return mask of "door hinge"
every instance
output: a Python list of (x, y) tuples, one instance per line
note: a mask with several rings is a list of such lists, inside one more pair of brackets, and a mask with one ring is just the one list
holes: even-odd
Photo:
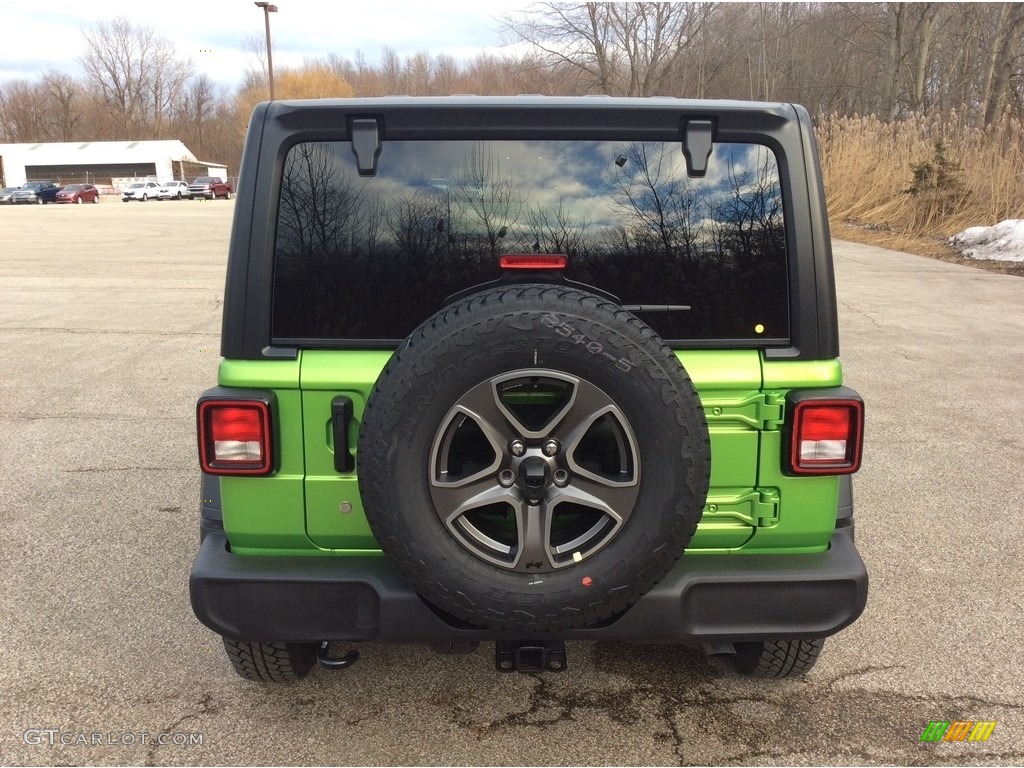
[(760, 416), (763, 425), (762, 430), (771, 431), (780, 429), (784, 422), (786, 399), (785, 393), (775, 392), (769, 392), (764, 394), (764, 401), (761, 409)]
[(709, 424), (728, 422), (739, 422), (759, 430), (778, 430), (784, 421), (785, 403), (785, 394), (773, 392), (769, 393), (754, 392), (734, 397), (706, 397), (701, 399)]
[(729, 494), (716, 494), (709, 496), (704, 508), (704, 514), (709, 518), (731, 518), (740, 520), (753, 527), (771, 527), (779, 522), (779, 491), (773, 488), (756, 488)]

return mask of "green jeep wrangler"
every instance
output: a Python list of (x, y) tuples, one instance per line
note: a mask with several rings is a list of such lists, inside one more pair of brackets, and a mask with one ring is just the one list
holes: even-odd
[(811, 121), (798, 105), (672, 99), (405, 97), (263, 103), (252, 116), (244, 151), (228, 263), (218, 384), (198, 399), (198, 444), (202, 471), (201, 546), (191, 574), (191, 601), (198, 619), (222, 637), (236, 672), (259, 682), (298, 680), (315, 665), (341, 669), (358, 656), (339, 642), (417, 642), (453, 654), (493, 641), (498, 671), (564, 671), (566, 639), (693, 645), (733, 659), (739, 672), (773, 678), (803, 673), (815, 663), (825, 638), (854, 622), (866, 605), (867, 571), (855, 548), (850, 476), (861, 463), (863, 400), (842, 383), (829, 229)]

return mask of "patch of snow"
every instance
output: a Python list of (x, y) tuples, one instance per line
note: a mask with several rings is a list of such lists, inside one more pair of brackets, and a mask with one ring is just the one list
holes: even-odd
[(950, 238), (951, 244), (959, 250), (963, 256), (975, 259), (1020, 262), (1024, 262), (1024, 219), (1009, 219), (990, 227), (971, 227)]

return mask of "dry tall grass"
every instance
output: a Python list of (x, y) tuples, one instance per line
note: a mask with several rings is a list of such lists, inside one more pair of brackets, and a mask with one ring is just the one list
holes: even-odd
[[(969, 226), (987, 226), (1008, 218), (1024, 218), (1024, 122), (1008, 117), (984, 129), (973, 127), (964, 113), (956, 112), (885, 122), (873, 117), (829, 117), (816, 122), (830, 217), (840, 229), (850, 225), (888, 233), (898, 238), (943, 239)], [(936, 185), (936, 172), (944, 152), (946, 176)], [(915, 185), (914, 167), (919, 168), (917, 195), (907, 192)], [(930, 176), (923, 163), (931, 163)]]

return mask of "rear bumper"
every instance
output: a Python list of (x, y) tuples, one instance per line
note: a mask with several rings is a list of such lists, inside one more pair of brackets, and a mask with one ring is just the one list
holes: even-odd
[[(434, 609), (414, 592), (384, 557), (257, 557), (232, 555), (228, 550), (225, 534), (213, 530), (205, 536), (191, 573), (190, 588), (193, 611), (206, 626), (231, 639), (258, 641), (318, 642), (323, 640), (433, 642), (515, 639), (507, 634), (469, 626)], [(613, 640), (634, 643), (683, 643), (824, 637), (845, 628), (859, 616), (866, 605), (868, 574), (853, 542), (852, 527), (837, 528), (828, 551), (818, 554), (784, 555), (701, 555), (682, 558), (665, 579), (626, 612), (600, 626), (559, 632), (562, 639)]]

